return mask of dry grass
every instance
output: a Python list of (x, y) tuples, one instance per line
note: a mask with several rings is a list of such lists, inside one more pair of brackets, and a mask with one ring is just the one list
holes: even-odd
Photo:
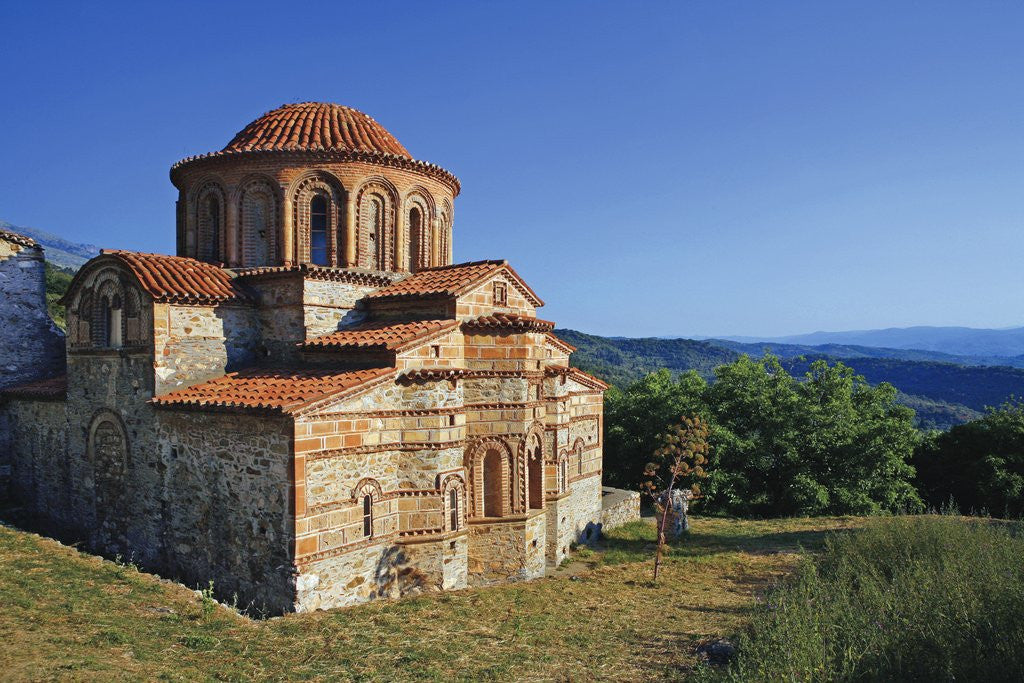
[(861, 525), (856, 517), (752, 521), (696, 518), (691, 536), (669, 554), (662, 582), (650, 583), (653, 528), (643, 521), (614, 531), (602, 550), (579, 553), (563, 575), (526, 583), (456, 592), (264, 621), (252, 621), (221, 607), (204, 609), (204, 601), (183, 587), (27, 533), (0, 526), (0, 679), (87, 679), (238, 680), (270, 678), (304, 680), (622, 680), (679, 679), (694, 663), (694, 648), (702, 641), (731, 633), (747, 620), (757, 592), (793, 567), (799, 547), (817, 550), (828, 532)]

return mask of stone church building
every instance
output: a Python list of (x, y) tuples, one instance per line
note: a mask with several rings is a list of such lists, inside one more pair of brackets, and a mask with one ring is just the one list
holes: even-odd
[(602, 382), (567, 365), (573, 348), (552, 333), (553, 324), (535, 316), (543, 301), (505, 260), (452, 264), (452, 218), (460, 181), (437, 165), (417, 160), (385, 129), (362, 112), (331, 103), (283, 105), (247, 125), (220, 151), (180, 160), (169, 173), (178, 190), (175, 256), (106, 249), (80, 269), (66, 295), (67, 338), (45, 317), (41, 247), (23, 236), (0, 232), (0, 361), (5, 367), (0, 415), (0, 485), (21, 507), (100, 550), (194, 585), (213, 581), (217, 594), (274, 613), (341, 606), (381, 597), (538, 577), (564, 557), (571, 543), (592, 539), (602, 524)]

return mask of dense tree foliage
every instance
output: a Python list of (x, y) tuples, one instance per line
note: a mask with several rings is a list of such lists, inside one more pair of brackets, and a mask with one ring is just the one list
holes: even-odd
[(45, 276), (46, 298), (48, 311), (52, 319), (62, 330), (66, 329), (65, 307), (57, 302), (67, 291), (74, 276), (75, 270), (60, 267), (48, 261), (45, 264)]
[(986, 511), (992, 515), (1010, 517), (1024, 516), (1024, 404), (1015, 402), (1006, 404), (978, 420), (952, 428), (948, 432), (928, 435), (916, 453), (913, 461), (917, 471), (917, 484), (922, 496), (929, 505), (939, 508), (953, 502), (961, 511)]
[(745, 357), (716, 369), (716, 382), (709, 384), (693, 371), (674, 379), (668, 371), (654, 373), (622, 390), (611, 389), (606, 398), (606, 477), (614, 485), (636, 488), (659, 433), (682, 415), (699, 414), (711, 427), (710, 476), (702, 487), (704, 510), (748, 515), (855, 514), (918, 508), (922, 503), (910, 482), (914, 471), (908, 463), (918, 439), (912, 411), (896, 403), (897, 390), (885, 383), (874, 388), (842, 363), (814, 362), (802, 379), (791, 376), (774, 356), (767, 355), (758, 361)]

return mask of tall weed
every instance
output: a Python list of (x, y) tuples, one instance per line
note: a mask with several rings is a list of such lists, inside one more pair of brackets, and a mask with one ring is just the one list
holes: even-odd
[(806, 559), (794, 577), (770, 592), (756, 613), (749, 630), (738, 638), (736, 659), (725, 670), (701, 670), (700, 677), (709, 680), (743, 681), (758, 680), (847, 681), (857, 680), (988, 681), (1020, 680), (1024, 675), (1024, 544), (1019, 524), (947, 515), (877, 518), (860, 532), (832, 536), (817, 560)]

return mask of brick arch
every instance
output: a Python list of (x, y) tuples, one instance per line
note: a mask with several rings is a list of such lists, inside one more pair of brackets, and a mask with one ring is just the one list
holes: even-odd
[(362, 180), (356, 192), (356, 264), (360, 267), (376, 270), (394, 271), (398, 269), (396, 259), (398, 246), (400, 241), (397, 234), (396, 208), (398, 203), (398, 193), (393, 183), (382, 176), (372, 176)]
[(512, 498), (511, 483), (515, 468), (513, 452), (507, 443), (500, 439), (490, 437), (475, 441), (467, 450), (464, 462), (469, 475), (469, 509), (473, 517), (504, 516), (511, 513), (513, 503)]
[(280, 185), (271, 177), (261, 174), (250, 174), (240, 181), (230, 200), (237, 211), (238, 223), (236, 246), (241, 266), (246, 267), (273, 265), (281, 260), (280, 231), (282, 192)]
[[(383, 492), (378, 480), (371, 478), (363, 478), (355, 486), (352, 493), (352, 500), (358, 507), (358, 511), (362, 520), (362, 534), (364, 538), (371, 538), (377, 536), (379, 532), (375, 507), (382, 500)], [(365, 502), (368, 496), (370, 501)]]
[(383, 489), (377, 480), (373, 478), (361, 478), (352, 489), (351, 499), (356, 502), (363, 496), (369, 494), (379, 501), (383, 496)]
[[(326, 171), (319, 170), (307, 172), (292, 182), (286, 192), (292, 203), (292, 240), (294, 252), (294, 263), (311, 263), (311, 229), (310, 206), (315, 197), (320, 196), (326, 200), (328, 213), (326, 259), (327, 265), (337, 266), (343, 263), (345, 223), (346, 190), (338, 178)], [(288, 261), (292, 255), (281, 253), (281, 261)]]
[(452, 204), (445, 198), (441, 203), (437, 213), (437, 220), (440, 263), (437, 265), (448, 265), (453, 262), (452, 245)]
[[(434, 224), (436, 219), (436, 205), (433, 197), (423, 186), (415, 186), (403, 197), (402, 208), (402, 222), (404, 226), (404, 239), (406, 247), (404, 257), (406, 268), (412, 272), (438, 264), (434, 262), (435, 238)], [(419, 226), (413, 225), (412, 213), (415, 208), (420, 214)]]
[[(468, 486), (462, 475), (453, 473), (444, 477), (440, 484), (439, 488), (441, 495), (444, 515), (443, 526), (446, 531), (455, 531), (462, 527), (462, 521), (467, 514), (468, 494)], [(453, 511), (452, 502), (452, 496), (454, 492), (456, 505)]]
[(543, 425), (539, 421), (533, 423), (525, 435), (521, 443), (520, 454), (522, 478), (521, 489), (524, 493), (523, 510), (536, 509), (543, 509), (546, 489), (545, 476), (546, 459), (544, 455), (544, 439), (545, 433)]
[(186, 254), (204, 261), (218, 263), (223, 261), (225, 252), (226, 214), (227, 198), (223, 183), (219, 177), (209, 176), (195, 184), (189, 203), (189, 226), (186, 231)]

